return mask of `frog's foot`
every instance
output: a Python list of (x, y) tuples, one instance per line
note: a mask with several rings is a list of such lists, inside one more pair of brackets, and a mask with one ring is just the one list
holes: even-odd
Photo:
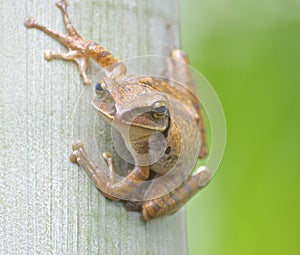
[(53, 59), (61, 59), (71, 61), (75, 61), (78, 66), (80, 74), (85, 84), (90, 83), (86, 73), (87, 68), (89, 60), (89, 56), (86, 53), (86, 47), (90, 42), (83, 40), (77, 32), (71, 23), (67, 14), (66, 9), (66, 2), (62, 0), (56, 2), (56, 4), (62, 12), (67, 33), (66, 35), (64, 34), (58, 33), (50, 29), (45, 26), (40, 24), (32, 17), (27, 18), (23, 24), (28, 28), (34, 28), (40, 30), (59, 41), (61, 44), (69, 49), (69, 52), (65, 53), (61, 53), (48, 50), (45, 51), (45, 58), (49, 61)]
[[(124, 199), (130, 195), (134, 191), (148, 178), (149, 174), (149, 167), (142, 167), (137, 166), (125, 177), (120, 180), (121, 181), (114, 182), (107, 173), (103, 170), (98, 168), (94, 162), (89, 157), (85, 151), (83, 143), (79, 140), (74, 143), (73, 147), (73, 151), (70, 157), (71, 161), (80, 165), (83, 170), (84, 170), (95, 185), (107, 198), (112, 199)], [(109, 163), (110, 161), (111, 157), (108, 153), (105, 156)], [(107, 164), (112, 167), (112, 162)]]
[[(27, 28), (34, 28), (44, 32), (58, 41), (64, 46), (69, 49), (69, 53), (59, 53), (51, 51), (45, 51), (45, 58), (48, 60), (57, 59), (72, 60), (76, 62), (78, 66), (81, 76), (85, 84), (91, 83), (90, 82), (87, 77), (86, 71), (88, 64), (89, 58), (93, 59), (102, 67), (106, 69), (113, 77), (117, 77), (125, 74), (126, 70), (125, 66), (121, 64), (117, 58), (116, 58), (109, 52), (103, 47), (94, 42), (83, 39), (76, 30), (72, 24), (68, 16), (67, 10), (67, 6), (66, 1), (62, 0), (58, 0), (56, 3), (57, 7), (61, 10), (67, 34), (58, 33), (50, 29), (45, 26), (40, 24), (32, 17), (26, 19), (24, 23)], [(118, 65), (114, 66), (111, 65), (118, 63)]]
[(206, 186), (210, 179), (210, 173), (206, 167), (200, 167), (199, 170), (186, 181), (174, 190), (160, 197), (151, 200), (147, 200), (143, 205), (142, 211), (144, 219), (148, 221), (154, 218), (160, 217), (167, 214), (172, 214), (174, 213), (192, 197), (195, 193), (201, 189)]

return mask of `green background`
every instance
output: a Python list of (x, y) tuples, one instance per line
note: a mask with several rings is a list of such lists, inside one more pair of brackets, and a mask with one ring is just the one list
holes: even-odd
[(292, 255), (300, 255), (300, 166), (299, 162), (300, 128), (299, 114), (300, 104), (300, 0), (251, 1), (231, 0), (181, 0), (181, 30), (182, 46), (189, 56), (193, 66), (206, 76), (216, 91), (223, 105), (227, 123), (227, 144), (223, 160), (214, 178), (208, 187), (193, 198), (187, 205), (188, 223), (188, 242), (190, 255), (202, 254), (209, 255), (285, 254)]

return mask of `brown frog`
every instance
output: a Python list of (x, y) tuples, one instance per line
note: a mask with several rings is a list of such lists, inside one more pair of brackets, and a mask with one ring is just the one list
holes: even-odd
[[(129, 76), (126, 72), (126, 66), (100, 45), (92, 41), (84, 40), (78, 33), (70, 22), (66, 9), (67, 5), (65, 1), (60, 0), (55, 3), (62, 12), (68, 35), (60, 34), (36, 22), (34, 18), (28, 18), (25, 22), (26, 27), (39, 29), (57, 40), (70, 50), (67, 54), (50, 51), (45, 51), (45, 58), (49, 60), (56, 58), (76, 61), (84, 83), (90, 83), (86, 73), (89, 58), (93, 59), (102, 67), (106, 69), (108, 75), (95, 85), (95, 96), (92, 103), (101, 116), (119, 132), (127, 149), (131, 153), (134, 163), (134, 167), (126, 177), (115, 179), (113, 162), (111, 154), (107, 152), (103, 154), (109, 169), (109, 173), (98, 168), (85, 152), (83, 142), (77, 141), (73, 146), (71, 161), (79, 164), (85, 171), (96, 186), (107, 198), (115, 200), (129, 201), (126, 205), (127, 209), (141, 211), (144, 219), (148, 220), (176, 212), (190, 197), (207, 184), (210, 178), (209, 172), (205, 167), (201, 167), (192, 175), (189, 163), (194, 164), (195, 160), (192, 156), (196, 151), (199, 158), (205, 157), (207, 153), (203, 120), (199, 101), (195, 95), (196, 90), (187, 65), (188, 61), (184, 53), (178, 49), (173, 49), (170, 54), (169, 68), (174, 75), (173, 80), (151, 76)], [(175, 82), (178, 77), (182, 85)]]

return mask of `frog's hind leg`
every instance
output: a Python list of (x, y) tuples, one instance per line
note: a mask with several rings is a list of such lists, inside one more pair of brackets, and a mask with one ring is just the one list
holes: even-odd
[(72, 60), (76, 62), (79, 68), (80, 74), (83, 79), (85, 84), (91, 83), (87, 78), (86, 70), (88, 65), (89, 58), (94, 59), (96, 63), (107, 70), (110, 76), (115, 77), (122, 77), (126, 73), (126, 69), (124, 65), (113, 55), (102, 46), (92, 41), (88, 40), (84, 40), (78, 33), (72, 24), (67, 13), (67, 6), (66, 1), (62, 0), (58, 0), (56, 3), (57, 7), (61, 10), (63, 17), (64, 23), (67, 31), (67, 35), (58, 33), (38, 23), (35, 19), (31, 17), (25, 20), (25, 26), (28, 28), (35, 28), (42, 31), (50, 36), (54, 38), (61, 43), (61, 44), (69, 49), (69, 53), (61, 53), (50, 51), (46, 51), (45, 57), (49, 60), (53, 59), (57, 59)]
[(142, 208), (143, 218), (147, 221), (151, 220), (151, 219), (160, 217), (167, 214), (173, 214), (192, 197), (195, 193), (201, 189), (206, 186), (209, 181), (210, 177), (210, 173), (206, 167), (200, 167), (198, 171), (193, 175), (190, 176), (189, 179), (182, 184), (174, 190), (160, 197), (153, 199), (145, 201)]
[(142, 211), (143, 206), (144, 202), (142, 201), (124, 201), (124, 206), (127, 211), (138, 211), (138, 212)]
[(198, 93), (196, 87), (196, 85), (191, 73), (188, 57), (186, 55), (181, 49), (174, 48), (170, 51), (170, 55), (171, 61), (169, 68), (173, 79), (178, 82), (183, 84), (196, 96), (197, 100), (193, 104), (198, 114), (196, 121), (199, 127), (201, 139), (201, 144), (200, 151), (198, 157), (201, 158), (205, 158), (207, 154), (207, 150), (206, 137), (205, 128), (202, 110), (202, 106), (201, 105), (197, 95)]

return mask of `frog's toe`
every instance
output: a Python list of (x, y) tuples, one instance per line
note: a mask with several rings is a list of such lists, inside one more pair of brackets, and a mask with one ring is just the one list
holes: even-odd
[(74, 163), (79, 163), (81, 151), (82, 151), (84, 145), (82, 141), (80, 140), (76, 140), (74, 144), (72, 145), (72, 149), (73, 151), (70, 156), (70, 161)]
[(84, 147), (84, 143), (80, 140), (76, 140), (72, 146), (73, 151), (79, 150), (83, 148)]
[(81, 75), (84, 83), (84, 85), (88, 85), (92, 83), (91, 82), (87, 77), (86, 75)]
[(52, 60), (52, 51), (48, 50), (46, 50), (45, 49), (44, 54), (45, 59), (49, 61)]
[(24, 24), (27, 28), (31, 28), (35, 26), (36, 22), (36, 19), (33, 17), (29, 17), (25, 19)]
[(199, 187), (202, 187), (206, 186), (209, 181), (211, 177), (211, 175), (209, 171), (206, 166), (201, 166), (196, 173), (200, 175), (198, 183)]
[(63, 9), (67, 7), (67, 2), (63, 0), (57, 0), (56, 2), (56, 6), (59, 8), (63, 8)]
[(76, 151), (73, 151), (70, 156), (70, 161), (73, 163), (78, 163), (78, 156), (75, 154), (77, 154)]
[(108, 159), (112, 158), (112, 154), (109, 152), (107, 151), (102, 154), (103, 158), (107, 160)]

